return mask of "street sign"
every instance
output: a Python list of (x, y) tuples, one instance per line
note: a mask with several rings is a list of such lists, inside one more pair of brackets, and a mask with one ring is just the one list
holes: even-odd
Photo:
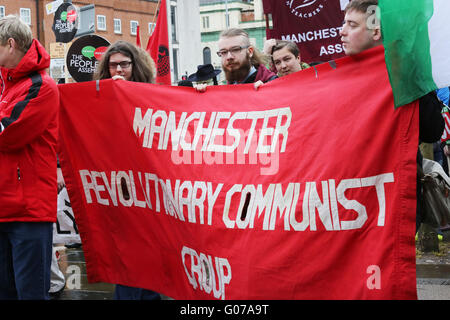
[(57, 42), (53, 43), (50, 43), (50, 57), (53, 58), (65, 58), (65, 50), (67, 50), (66, 44), (65, 44), (61, 42)]
[(52, 29), (55, 34), (56, 40), (58, 42), (68, 43), (73, 39), (77, 31), (79, 19), (78, 18), (78, 11), (76, 7), (70, 3), (62, 3), (58, 8), (55, 13)]
[(106, 39), (96, 35), (88, 35), (75, 39), (67, 53), (66, 64), (70, 75), (78, 82), (90, 81), (98, 65), (99, 61), (110, 44)]

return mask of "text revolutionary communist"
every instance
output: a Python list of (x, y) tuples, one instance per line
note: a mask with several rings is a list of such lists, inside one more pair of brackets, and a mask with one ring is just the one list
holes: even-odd
[[(183, 222), (216, 225), (221, 222), (215, 220), (221, 217), (221, 221), (227, 228), (274, 230), (282, 226), (285, 230), (304, 231), (308, 229), (316, 232), (319, 221), (327, 231), (349, 230), (362, 228), (368, 218), (368, 214), (374, 214), (374, 208), (366, 208), (363, 202), (364, 195), (352, 200), (345, 193), (351, 189), (359, 191), (375, 191), (378, 201), (377, 226), (384, 227), (386, 215), (386, 199), (385, 184), (394, 183), (394, 173), (385, 173), (369, 177), (344, 179), (338, 182), (334, 178), (317, 182), (291, 182), (286, 184), (274, 183), (263, 186), (262, 184), (234, 184), (226, 190), (223, 183), (214, 183), (206, 181), (187, 181), (163, 179), (152, 173), (127, 171), (102, 172), (86, 170), (78, 170), (83, 186), (86, 204), (97, 203), (104, 206), (117, 206), (145, 208), (151, 209), (155, 213), (160, 213), (163, 207), (165, 214)], [(345, 209), (338, 210), (338, 204)], [(275, 223), (279, 219), (283, 219), (279, 223)], [(348, 217), (355, 217), (352, 221)]]

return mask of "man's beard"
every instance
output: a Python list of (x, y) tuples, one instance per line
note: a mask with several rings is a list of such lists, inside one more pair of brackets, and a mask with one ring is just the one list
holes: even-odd
[(244, 80), (250, 72), (251, 66), (250, 60), (250, 56), (247, 54), (246, 58), (238, 68), (230, 70), (227, 66), (222, 65), (222, 69), (224, 70), (225, 76), (228, 82), (232, 83), (233, 82), (240, 82)]

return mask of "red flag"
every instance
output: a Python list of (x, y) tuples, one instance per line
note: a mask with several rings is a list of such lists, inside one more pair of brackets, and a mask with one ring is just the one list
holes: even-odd
[[(332, 65), (327, 63), (277, 79), (255, 92), (252, 85), (212, 86), (203, 94), (174, 86), (159, 86), (127, 81), (102, 80), (98, 87), (92, 82), (61, 85), (60, 90), (61, 103), (60, 116), (61, 166), (83, 245), (89, 282), (99, 281), (150, 289), (178, 299), (417, 299), (415, 261), (416, 163), (419, 123), (418, 102), (394, 110), (393, 96), (384, 61), (383, 47), (379, 46), (353, 57), (344, 57)], [(302, 99), (291, 94), (302, 87)], [(355, 115), (356, 107), (364, 111)]]
[(141, 47), (141, 43), (140, 32), (140, 28), (138, 24), (137, 29), (136, 44), (136, 46)]
[(146, 50), (147, 50), (155, 62), (157, 69), (156, 83), (162, 84), (171, 85), (170, 64), (169, 49), (168, 34), (166, 0), (161, 0), (160, 7), (155, 29), (149, 39)]

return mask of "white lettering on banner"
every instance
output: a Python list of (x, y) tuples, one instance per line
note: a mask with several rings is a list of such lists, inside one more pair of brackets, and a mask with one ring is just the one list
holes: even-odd
[[(255, 153), (264, 154), (279, 152), (285, 152), (288, 136), (288, 130), (291, 123), (292, 113), (289, 107), (261, 111), (239, 112), (234, 113), (228, 112), (211, 112), (207, 126), (206, 122), (206, 112), (193, 112), (189, 116), (187, 112), (182, 112), (177, 126), (175, 111), (170, 111), (168, 115), (165, 111), (148, 108), (143, 115), (143, 108), (135, 108), (133, 123), (134, 132), (138, 137), (143, 136), (142, 147), (153, 149), (153, 143), (157, 141), (157, 150), (167, 150), (170, 140), (173, 152), (179, 149), (194, 152), (201, 143), (201, 152), (213, 152), (232, 153), (239, 150), (240, 141), (245, 139), (244, 154), (248, 154), (254, 137), (258, 135)], [(189, 133), (189, 128), (193, 129), (193, 138)], [(271, 144), (264, 144), (269, 136)], [(276, 151), (277, 141), (282, 146)], [(232, 139), (220, 139), (223, 135)], [(240, 127), (236, 127), (236, 122), (240, 123)], [(258, 132), (257, 123), (261, 127)], [(248, 134), (242, 134), (247, 130)], [(228, 144), (229, 140), (233, 143)]]
[(313, 17), (317, 15), (321, 12), (324, 7), (324, 4), (315, 4), (317, 0), (302, 0), (296, 1), (292, 0), (290, 1), (286, 1), (286, 5), (289, 6), (291, 13), (295, 15), (297, 17), (306, 19), (309, 18)]
[[(394, 173), (386, 173), (370, 177), (343, 179), (337, 185), (334, 179), (317, 182), (290, 182), (283, 188), (281, 183), (268, 184), (264, 191), (262, 184), (254, 185), (233, 184), (228, 190), (223, 191), (223, 203), (222, 222), (227, 228), (248, 229), (259, 228), (270, 231), (282, 227), (287, 231), (304, 231), (309, 227), (309, 231), (317, 231), (317, 221), (328, 231), (354, 230), (362, 228), (374, 210), (373, 206), (368, 208), (364, 205), (365, 195), (360, 195), (358, 200), (348, 198), (347, 190), (357, 189), (363, 192), (375, 192), (378, 202), (377, 227), (384, 227), (386, 218), (386, 197), (385, 184), (394, 182)], [(106, 206), (115, 206), (147, 208), (158, 214), (162, 205), (167, 215), (184, 222), (212, 225), (219, 223), (213, 220), (214, 208), (225, 184), (199, 181), (160, 179), (156, 174), (128, 171), (113, 171), (109, 173), (85, 170), (79, 171), (87, 204), (96, 203)], [(341, 218), (355, 216), (353, 220)], [(231, 208), (237, 208), (237, 212), (231, 212)], [(339, 212), (338, 205), (345, 209)], [(221, 218), (218, 213), (215, 218)], [(303, 188), (303, 197), (300, 196)]]
[(342, 28), (342, 26), (337, 26), (339, 27), (327, 28), (318, 30), (314, 30), (306, 31), (301, 33), (281, 35), (282, 40), (292, 41), (298, 43), (308, 42), (326, 39), (333, 38), (339, 38), (339, 32)]
[(319, 56), (326, 55), (331, 55), (337, 53), (342, 53), (343, 51), (343, 47), (341, 43), (337, 43), (339, 44), (325, 46), (321, 46), (320, 52)]
[(323, 40), (324, 39), (336, 38), (339, 42), (337, 43), (326, 45), (321, 45), (320, 50), (319, 56), (328, 55), (338, 54), (343, 52), (342, 44), (339, 39), (339, 32), (342, 28), (342, 26), (337, 27), (327, 28), (318, 30), (314, 30), (306, 31), (301, 33), (281, 35), (282, 40), (291, 41), (297, 43), (303, 43)]
[[(350, 200), (345, 197), (345, 190), (355, 188), (375, 187), (379, 206), (377, 226), (385, 226), (386, 204), (384, 184), (394, 182), (394, 177), (392, 173), (388, 173), (372, 177), (360, 179), (343, 179), (335, 189), (335, 180), (322, 181), (322, 201), (318, 194), (315, 182), (306, 182), (302, 205), (302, 219), (300, 223), (296, 220), (296, 209), (300, 193), (300, 183), (289, 183), (283, 195), (281, 184), (270, 184), (263, 196), (261, 185), (249, 187), (236, 184), (227, 192), (225, 202), (223, 214), (223, 221), (227, 228), (253, 228), (255, 219), (260, 217), (262, 211), (264, 211), (263, 230), (274, 230), (277, 217), (283, 218), (285, 230), (304, 231), (309, 226), (311, 231), (316, 231), (316, 210), (322, 224), (327, 231), (349, 230), (362, 228), (368, 217), (366, 207), (356, 200)], [(354, 211), (358, 214), (355, 220), (345, 220), (339, 221), (339, 216), (337, 208), (337, 203), (349, 211)], [(230, 207), (234, 194), (240, 194), (240, 205), (235, 219), (230, 218)], [(246, 200), (247, 204), (246, 219), (242, 219), (243, 211)], [(247, 193), (251, 198), (247, 202)]]
[[(212, 182), (196, 181), (187, 181), (181, 182), (178, 178), (175, 182), (173, 187), (170, 179), (163, 180), (159, 178), (154, 174), (137, 172), (137, 180), (132, 170), (127, 171), (113, 171), (108, 175), (104, 172), (91, 171), (87, 170), (80, 170), (79, 172), (87, 204), (94, 203), (91, 191), (94, 191), (94, 197), (97, 203), (103, 205), (108, 206), (112, 205), (117, 207), (120, 204), (125, 207), (136, 207), (153, 209), (152, 202), (155, 206), (155, 212), (159, 213), (161, 210), (161, 199), (160, 195), (162, 192), (162, 203), (166, 214), (178, 219), (182, 221), (186, 221), (185, 217), (187, 212), (187, 221), (193, 223), (197, 223), (197, 215), (200, 224), (205, 224), (205, 213), (207, 214), (206, 224), (211, 225), (212, 221), (213, 208), (216, 201), (223, 186), (220, 182), (214, 189)], [(139, 181), (140, 188), (139, 190), (136, 182)], [(207, 211), (205, 212), (205, 203), (208, 207)]]
[[(225, 286), (230, 283), (232, 276), (231, 266), (226, 258), (214, 257), (214, 265), (213, 263), (211, 255), (207, 255), (203, 253), (199, 254), (193, 249), (183, 246), (181, 253), (182, 263), (188, 279), (194, 290), (199, 290), (209, 294), (213, 293), (214, 298), (225, 300)], [(186, 259), (186, 257), (190, 257), (190, 259)]]

